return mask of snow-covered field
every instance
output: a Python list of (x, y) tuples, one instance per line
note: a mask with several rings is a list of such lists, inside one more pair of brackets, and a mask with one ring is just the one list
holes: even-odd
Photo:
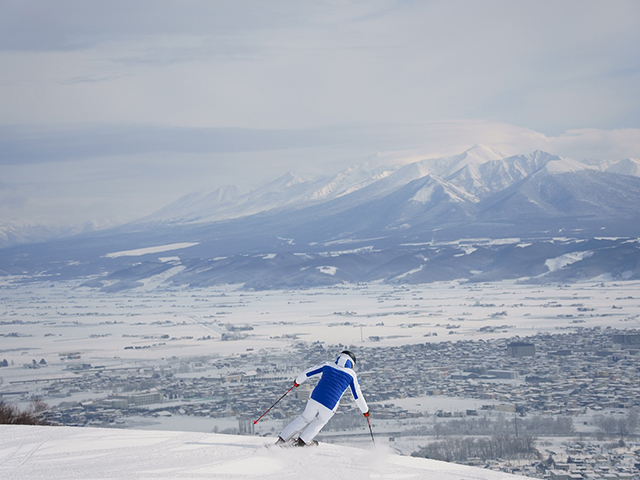
[[(62, 354), (78, 352), (83, 361), (144, 360), (193, 355), (225, 355), (243, 352), (249, 349), (283, 349), (296, 340), (353, 345), (359, 347), (400, 345), (413, 343), (523, 336), (578, 327), (601, 327), (632, 328), (640, 326), (640, 282), (605, 282), (558, 286), (519, 285), (512, 282), (477, 284), (440, 283), (421, 286), (356, 285), (285, 291), (243, 291), (235, 286), (110, 294), (96, 292), (71, 283), (49, 283), (22, 285), (6, 279), (0, 283), (0, 357), (21, 365), (36, 358), (54, 362)], [(40, 375), (36, 372), (21, 371), (21, 375)], [(234, 341), (220, 342), (223, 335)]]
[[(635, 328), (640, 326), (640, 281), (587, 283), (565, 286), (530, 286), (509, 282), (486, 284), (460, 284), (452, 282), (420, 286), (350, 285), (301, 290), (251, 292), (232, 286), (193, 290), (180, 289), (148, 292), (99, 293), (68, 282), (23, 285), (11, 278), (4, 278), (0, 284), (0, 361), (6, 359), (11, 366), (0, 370), (5, 386), (9, 382), (74, 375), (67, 369), (74, 364), (111, 365), (138, 364), (176, 357), (219, 356), (239, 354), (249, 351), (285, 351), (295, 341), (348, 345), (361, 349), (374, 346), (390, 346), (416, 343), (515, 337), (585, 327)], [(22, 366), (43, 360), (49, 365), (46, 369), (26, 369)]]
[(277, 447), (265, 448), (273, 443), (274, 438), (223, 435), (191, 432), (168, 432), (60, 427), (34, 427), (1, 425), (0, 430), (0, 476), (3, 480), (136, 479), (182, 479), (240, 479), (244, 478), (325, 480), (334, 478), (365, 479), (393, 479), (428, 478), (444, 480), (491, 480), (519, 478), (508, 474), (453, 464), (392, 454), (384, 447), (361, 449), (325, 444), (315, 447), (282, 449)]

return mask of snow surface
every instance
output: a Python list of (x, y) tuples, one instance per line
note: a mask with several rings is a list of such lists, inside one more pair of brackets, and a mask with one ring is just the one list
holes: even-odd
[[(557, 332), (559, 328), (575, 328), (573, 320), (580, 319), (584, 328), (628, 327), (640, 313), (638, 301), (639, 281), (618, 281), (610, 283), (605, 279), (568, 286), (520, 284), (516, 281), (480, 284), (446, 282), (406, 287), (379, 284), (331, 286), (300, 290), (246, 291), (235, 285), (182, 290), (99, 293), (73, 282), (44, 282), (26, 287), (10, 278), (0, 276), (0, 301), (7, 321), (0, 325), (1, 358), (16, 365), (1, 369), (5, 387), (10, 389), (11, 382), (43, 378), (75, 376), (66, 366), (75, 362), (62, 360), (64, 352), (79, 352), (83, 356), (76, 362), (122, 368), (140, 363), (166, 365), (171, 357), (232, 355), (250, 348), (269, 351), (287, 350), (298, 339), (353, 346), (357, 348), (386, 347), (429, 342), (507, 338)], [(253, 329), (237, 340), (225, 342), (217, 341), (230, 325), (251, 325)], [(43, 369), (25, 369), (22, 364), (45, 358), (49, 366)], [(592, 314), (577, 317), (576, 302), (594, 310)], [(354, 312), (348, 325), (336, 312)], [(503, 328), (505, 317), (491, 315), (505, 310), (508, 314), (508, 328)], [(446, 325), (452, 322), (460, 326), (452, 337)], [(546, 307), (553, 301), (559, 302), (553, 310)], [(557, 256), (557, 267), (567, 260)], [(93, 398), (105, 397), (109, 393), (93, 394)], [(197, 340), (210, 335), (212, 340)], [(131, 345), (145, 349), (127, 349)], [(614, 302), (620, 309), (612, 310)]]
[(563, 268), (573, 263), (580, 261), (593, 255), (594, 251), (584, 251), (582, 252), (574, 252), (566, 254), (556, 258), (547, 260), (545, 263), (550, 272), (554, 272)]
[(136, 479), (179, 479), (184, 480), (207, 479), (235, 479), (252, 478), (285, 480), (289, 479), (322, 480), (331, 478), (366, 479), (389, 479), (490, 480), (524, 478), (499, 472), (431, 460), (394, 455), (383, 445), (362, 449), (326, 444), (304, 449), (271, 447), (275, 438), (202, 433), (83, 428), (1, 425), (0, 430), (0, 476), (3, 480)]
[(552, 174), (556, 174), (579, 171), (584, 170), (598, 170), (597, 168), (572, 159), (566, 158), (561, 158), (557, 160), (553, 160), (547, 163), (544, 168), (547, 172)]
[(315, 268), (320, 271), (322, 273), (333, 276), (337, 273), (337, 267), (333, 266), (321, 266)]
[(426, 203), (430, 202), (435, 192), (436, 185), (429, 184), (419, 190), (410, 200), (420, 203)]
[(627, 158), (616, 163), (606, 168), (608, 172), (640, 177), (640, 160), (631, 158)]
[(125, 251), (115, 252), (104, 255), (109, 258), (116, 258), (124, 256), (140, 256), (155, 253), (159, 253), (181, 249), (188, 248), (199, 244), (199, 242), (192, 243), (178, 243), (159, 246), (143, 248)]

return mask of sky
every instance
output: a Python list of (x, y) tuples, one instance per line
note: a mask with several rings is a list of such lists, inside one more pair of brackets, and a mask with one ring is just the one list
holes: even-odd
[(457, 154), (478, 143), (510, 153), (526, 153), (538, 149), (582, 160), (640, 158), (640, 3), (635, 0), (422, 0), (312, 1), (286, 0), (190, 0), (172, 1), (112, 0), (104, 3), (75, 0), (3, 0), (0, 21), (0, 225), (43, 223), (124, 222), (151, 213), (187, 193), (231, 185), (255, 187), (290, 171), (328, 175), (360, 162)]

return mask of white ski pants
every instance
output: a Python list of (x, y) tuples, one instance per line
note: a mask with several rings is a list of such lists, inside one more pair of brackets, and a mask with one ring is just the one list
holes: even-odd
[(296, 433), (300, 432), (299, 438), (306, 443), (310, 443), (313, 439), (333, 416), (335, 412), (326, 407), (313, 399), (309, 399), (303, 413), (300, 415), (284, 428), (280, 435), (283, 440), (287, 441), (294, 437)]

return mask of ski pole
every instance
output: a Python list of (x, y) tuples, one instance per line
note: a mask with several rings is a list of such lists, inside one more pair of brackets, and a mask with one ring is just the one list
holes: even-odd
[(370, 422), (369, 416), (367, 416), (367, 421), (371, 436), (373, 444), (375, 445), (375, 441)]
[(287, 395), (296, 385), (294, 384), (291, 388), (284, 393), (278, 400), (261, 415), (258, 419), (254, 421), (254, 425), (258, 423), (269, 411)]

